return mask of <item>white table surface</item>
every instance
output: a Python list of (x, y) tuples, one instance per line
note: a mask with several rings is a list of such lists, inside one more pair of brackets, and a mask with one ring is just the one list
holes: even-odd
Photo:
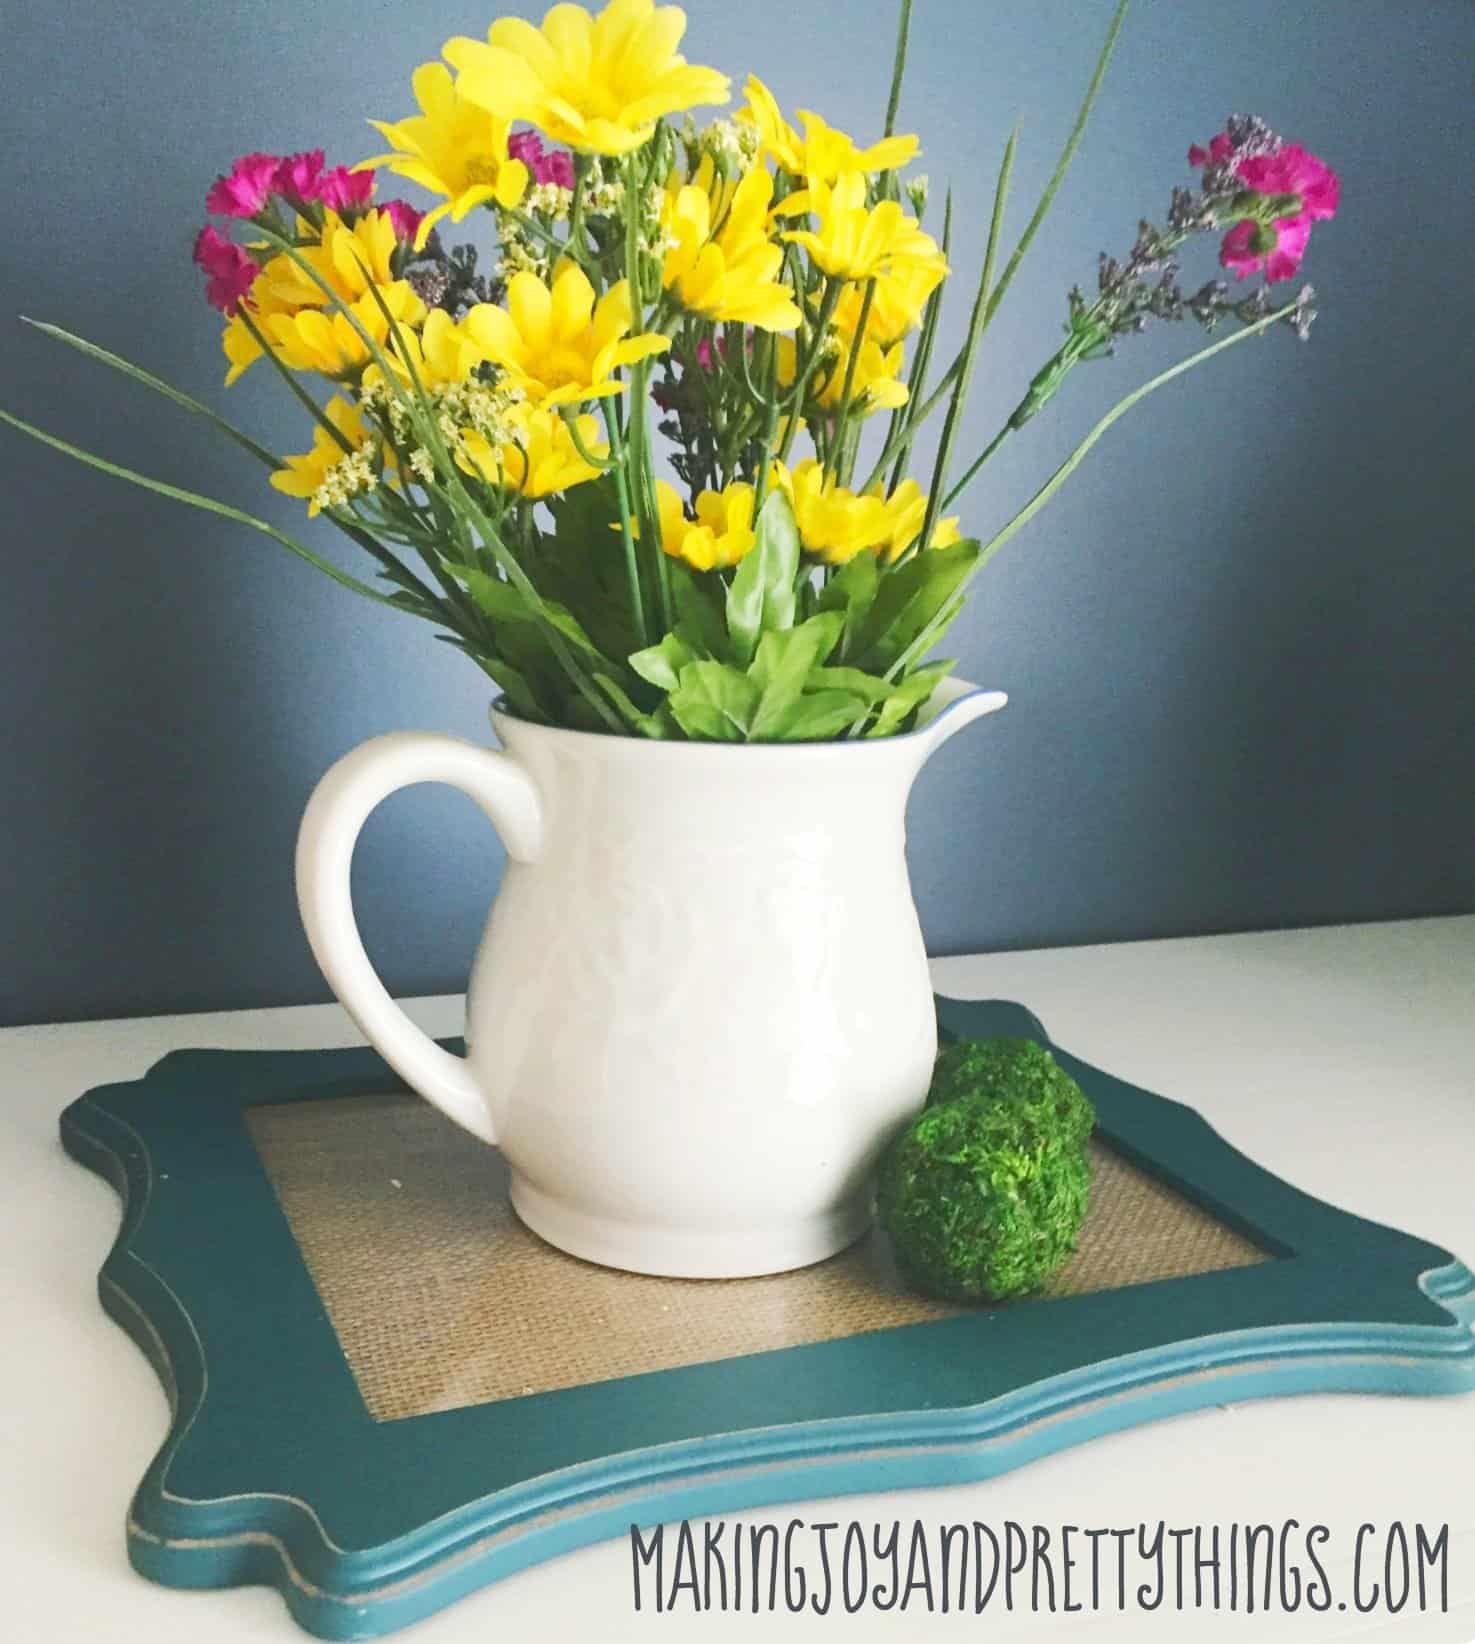
[[(1128, 1079), (1195, 1105), (1232, 1143), (1310, 1193), (1438, 1243), (1475, 1265), (1475, 917), (944, 959), (934, 965), (939, 992), (1026, 1002), (1063, 1046)], [(1455, 1398), (1301, 1397), (1220, 1407), (1100, 1439), (983, 1484), (862, 1496), (741, 1515), (745, 1521), (836, 1520), (1102, 1526), (1320, 1522), (1332, 1530), (1327, 1573), (1345, 1588), (1358, 1524), (1450, 1525), (1448, 1614), (1237, 1614), (988, 1612), (980, 1618), (862, 1610), (854, 1615), (634, 1613), (627, 1541), (587, 1548), (493, 1585), (406, 1633), (419, 1644), (528, 1640), (756, 1639), (973, 1637), (1125, 1640), (1421, 1640), (1466, 1644), (1475, 1636), (1475, 1395)], [(0, 1487), (0, 1637), (21, 1644), (241, 1644), (301, 1637), (275, 1593), (261, 1589), (192, 1594), (155, 1587), (130, 1571), (122, 1542), (125, 1504), (166, 1430), (167, 1404), (150, 1368), (95, 1301), (95, 1273), (119, 1226), (111, 1189), (61, 1152), (58, 1112), (90, 1085), (138, 1076), (169, 1049), (327, 1047), (358, 1041), (338, 1007), (309, 1007), (13, 1029), (0, 1032), (0, 1193), (9, 1246), (0, 1274), (5, 1329), (0, 1381), (5, 1440)], [(461, 1030), (459, 998), (417, 1000), (411, 1013), (439, 1035)]]

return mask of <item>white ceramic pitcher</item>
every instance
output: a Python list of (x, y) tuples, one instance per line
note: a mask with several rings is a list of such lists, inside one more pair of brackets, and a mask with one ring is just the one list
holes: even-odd
[[(954, 732), (1007, 699), (953, 680), (938, 688), (924, 724), (903, 737), (834, 743), (742, 746), (661, 742), (547, 728), (492, 711), (505, 753), (439, 734), (397, 733), (371, 740), (336, 763), (311, 797), (299, 835), (296, 881), (305, 929), (327, 980), (369, 1040), (412, 1088), (509, 1160), (515, 1212), (542, 1238), (584, 1259), (644, 1273), (722, 1278), (779, 1271), (824, 1259), (862, 1234), (870, 1218), (869, 1172), (897, 1124), (922, 1103), (936, 1052), (935, 1019), (925, 953), (906, 871), (904, 820), (908, 792), (925, 759)], [(433, 780), (467, 792), (496, 824), (510, 859), (469, 982), (465, 1059), (437, 1047), (389, 997), (365, 953), (353, 915), (349, 872), (356, 837), (370, 812), (394, 790)]]

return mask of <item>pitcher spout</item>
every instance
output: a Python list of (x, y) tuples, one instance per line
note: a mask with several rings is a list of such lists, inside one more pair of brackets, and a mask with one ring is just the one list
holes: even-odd
[(1003, 708), (1009, 699), (1003, 691), (984, 689), (963, 680), (949, 678), (940, 683), (920, 718), (914, 734), (924, 740), (926, 755), (930, 754), (974, 720)]

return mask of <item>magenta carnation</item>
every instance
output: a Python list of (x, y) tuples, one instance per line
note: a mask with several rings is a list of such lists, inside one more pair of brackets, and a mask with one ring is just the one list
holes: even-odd
[(334, 212), (359, 211), (368, 206), (373, 196), (374, 178), (372, 171), (353, 172), (340, 165), (319, 178), (315, 194), (310, 196)]
[(212, 225), (206, 225), (196, 238), (193, 253), (194, 261), (207, 275), (206, 297), (210, 304), (227, 315), (233, 315), (248, 292), (259, 270), (258, 265), (243, 248), (222, 234)]
[(526, 130), (509, 137), (508, 148), (510, 157), (524, 163), (537, 185), (554, 185), (571, 191), (574, 186), (574, 173), (572, 157), (567, 151), (558, 150), (546, 152), (537, 133)]
[(512, 134), (508, 141), (508, 151), (511, 158), (519, 161), (536, 175), (536, 168), (542, 161), (544, 152), (541, 140), (537, 133), (529, 131)]
[(324, 150), (316, 149), (287, 156), (280, 160), (274, 177), (273, 191), (282, 195), (296, 205), (316, 197), (324, 160)]
[(254, 217), (262, 211), (273, 190), (280, 161), (278, 157), (261, 153), (253, 153), (236, 158), (229, 174), (218, 177), (206, 197), (206, 210), (214, 214), (244, 218)]
[(1246, 186), (1265, 194), (1296, 193), (1303, 202), (1302, 214), (1310, 221), (1330, 219), (1335, 215), (1339, 201), (1339, 179), (1337, 174), (1317, 157), (1296, 144), (1287, 144), (1271, 153), (1253, 155), (1239, 161), (1235, 167), (1235, 174)]
[(413, 242), (424, 214), (400, 198), (381, 203), (380, 209), (390, 218), (397, 240)]
[(572, 156), (567, 150), (556, 150), (545, 156), (541, 170), (536, 175), (539, 183), (552, 184), (572, 192), (575, 185), (574, 170)]
[(1290, 279), (1298, 271), (1310, 234), (1310, 220), (1303, 215), (1280, 220), (1271, 228), (1246, 220), (1235, 224), (1224, 237), (1219, 254), (1220, 265), (1236, 274), (1236, 278), (1243, 279), (1263, 269), (1268, 282)]
[(1268, 283), (1294, 277), (1308, 245), (1312, 222), (1333, 218), (1339, 203), (1339, 177), (1329, 166), (1299, 145), (1274, 142), (1276, 146), (1247, 154), (1237, 153), (1233, 137), (1226, 131), (1212, 138), (1207, 148), (1196, 144), (1189, 149), (1189, 163), (1197, 167), (1227, 166), (1231, 175), (1249, 191), (1265, 196), (1296, 195), (1301, 203), (1299, 211), (1270, 224), (1246, 218), (1231, 225), (1221, 245), (1219, 262), (1241, 280), (1262, 270)]

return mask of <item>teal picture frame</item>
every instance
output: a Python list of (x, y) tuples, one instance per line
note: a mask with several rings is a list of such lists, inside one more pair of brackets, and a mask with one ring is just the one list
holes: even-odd
[(1025, 1035), (1049, 1047), (1094, 1102), (1104, 1143), (1261, 1245), (1270, 1261), (1086, 1295), (1023, 1302), (860, 1335), (386, 1422), (371, 1419), (246, 1126), (246, 1110), (267, 1103), (344, 1098), (404, 1088), (373, 1051), (174, 1052), (137, 1081), (95, 1088), (65, 1109), (60, 1134), (69, 1154), (113, 1183), (123, 1201), (122, 1228), (98, 1278), (101, 1303), (151, 1360), (171, 1399), (170, 1429), (127, 1510), (128, 1556), (143, 1575), (178, 1588), (273, 1585), (303, 1629), (332, 1640), (386, 1635), (511, 1572), (631, 1527), (816, 1497), (983, 1479), (1101, 1434), (1224, 1401), (1311, 1392), (1450, 1394), (1475, 1390), (1475, 1275), (1443, 1249), (1330, 1206), (1290, 1186), (1233, 1148), (1190, 1108), (1127, 1083), (1053, 1045), (1040, 1022), (1019, 1004), (937, 999), (943, 1036)]

